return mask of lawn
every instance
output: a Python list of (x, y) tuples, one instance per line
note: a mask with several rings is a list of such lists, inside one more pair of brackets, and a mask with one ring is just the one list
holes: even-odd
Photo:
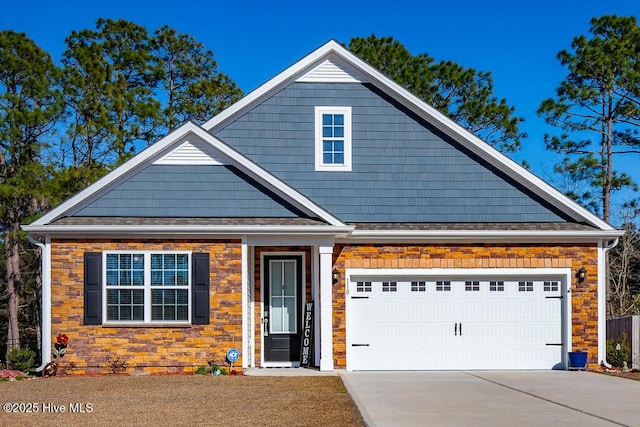
[(95, 377), (75, 376), (5, 382), (0, 382), (0, 398), (4, 412), (6, 403), (22, 403), (18, 410), (32, 409), (32, 413), (4, 413), (0, 415), (0, 424), (16, 426), (23, 425), (90, 425), (94, 426), (133, 425), (173, 426), (178, 425), (273, 426), (364, 426), (362, 418), (338, 376), (291, 377), (216, 376), (198, 375), (140, 376), (109, 375)]

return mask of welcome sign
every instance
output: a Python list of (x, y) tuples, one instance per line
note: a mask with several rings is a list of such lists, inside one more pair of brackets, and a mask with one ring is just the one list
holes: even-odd
[(311, 351), (313, 339), (313, 301), (307, 301), (305, 304), (304, 318), (302, 333), (300, 360), (300, 367), (309, 367), (311, 363)]

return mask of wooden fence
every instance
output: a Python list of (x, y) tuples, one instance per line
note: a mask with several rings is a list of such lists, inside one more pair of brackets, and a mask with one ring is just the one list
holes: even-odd
[(630, 316), (608, 319), (606, 328), (607, 340), (620, 337), (626, 332), (631, 350), (631, 364), (628, 366), (633, 369), (640, 369), (640, 315), (636, 315)]

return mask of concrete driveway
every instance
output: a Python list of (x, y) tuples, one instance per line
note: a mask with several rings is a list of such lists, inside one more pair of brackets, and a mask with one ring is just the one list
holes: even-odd
[(627, 380), (590, 372), (554, 371), (394, 372), (343, 372), (339, 374), (369, 426), (546, 426), (640, 426), (640, 381)]

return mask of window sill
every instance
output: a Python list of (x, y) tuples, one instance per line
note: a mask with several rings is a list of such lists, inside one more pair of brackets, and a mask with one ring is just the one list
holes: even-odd
[(104, 328), (189, 328), (193, 325), (189, 323), (126, 323), (105, 323), (101, 325)]

